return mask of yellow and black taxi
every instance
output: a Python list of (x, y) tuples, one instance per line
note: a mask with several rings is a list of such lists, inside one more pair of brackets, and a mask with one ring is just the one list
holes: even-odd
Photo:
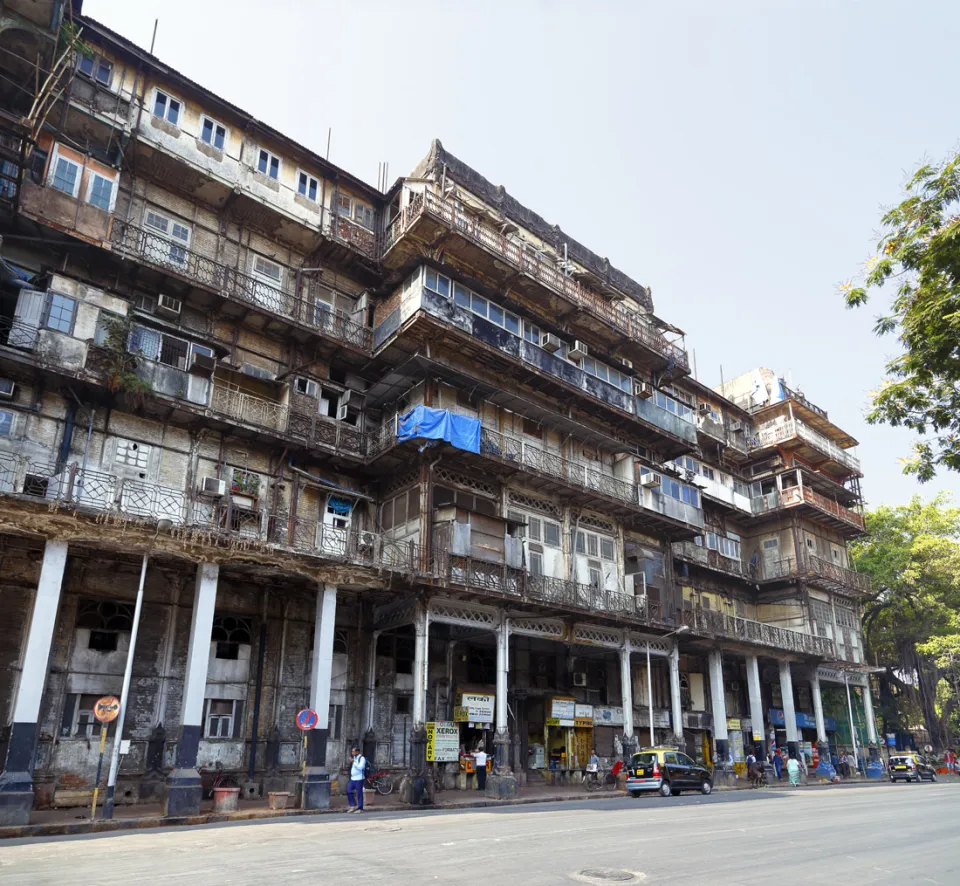
[(689, 757), (675, 748), (665, 747), (643, 749), (632, 755), (627, 772), (626, 789), (631, 796), (635, 798), (646, 792), (658, 792), (665, 797), (675, 796), (685, 790), (698, 790), (705, 795), (712, 793), (713, 783), (712, 773)]
[(935, 783), (937, 779), (935, 767), (923, 757), (913, 752), (901, 752), (890, 756), (888, 763), (888, 772), (891, 783), (901, 780), (919, 782), (925, 779)]

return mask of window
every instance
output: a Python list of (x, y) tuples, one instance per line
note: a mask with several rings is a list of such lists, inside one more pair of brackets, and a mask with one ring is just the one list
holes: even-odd
[(68, 334), (72, 334), (76, 311), (76, 300), (54, 293), (50, 293), (46, 308), (46, 314), (43, 326), (47, 328)]
[[(99, 734), (101, 725), (94, 715), (94, 711), (97, 701), (102, 697), (103, 693), (96, 694), (67, 694), (61, 724), (61, 737), (96, 738)], [(108, 728), (108, 735), (115, 735), (116, 721), (112, 721)]]
[(543, 576), (543, 557), (542, 553), (531, 550), (528, 555), (529, 563), (529, 571), (532, 576)]
[(581, 361), (580, 366), (587, 373), (599, 379), (615, 386), (628, 393), (632, 393), (632, 378), (629, 376), (592, 358), (588, 357)]
[[(696, 507), (700, 508), (700, 494), (697, 488), (681, 482), (663, 473), (660, 488), (660, 493)], [(650, 469), (641, 466), (641, 476), (650, 473)]]
[(615, 560), (615, 548), (613, 539), (590, 532), (579, 530), (576, 537), (576, 553), (585, 553), (593, 558), (598, 556), (606, 560)]
[(686, 421), (693, 422), (693, 410), (687, 405), (672, 397), (668, 396), (659, 390), (654, 390), (654, 401), (657, 406), (677, 416)]
[(339, 193), (337, 201), (337, 208), (338, 214), (350, 217), (352, 216), (352, 208), (353, 204), (352, 200), (349, 196)]
[(188, 226), (163, 215), (153, 210), (147, 210), (144, 220), (144, 225), (148, 232), (156, 232), (157, 236), (147, 235), (144, 246), (148, 258), (161, 263), (184, 267), (187, 262), (187, 250), (191, 237), (191, 231)]
[(76, 198), (79, 185), (80, 175), (80, 168), (78, 164), (64, 157), (57, 156), (54, 174), (51, 183), (52, 187)]
[(283, 267), (278, 263), (259, 256), (254, 256), (253, 268), (253, 272), (255, 276), (272, 284), (277, 284), (278, 286), (282, 283)]
[(112, 207), (113, 187), (114, 181), (96, 173), (92, 173), (87, 195), (87, 202), (107, 212), (111, 211)]
[(88, 645), (88, 649), (100, 652), (112, 652), (117, 650), (118, 644), (118, 632), (97, 630), (91, 630), (89, 636)]
[[(396, 714), (410, 715), (412, 709), (410, 696), (396, 696)], [(400, 672), (398, 667), (398, 673)]]
[(0, 436), (7, 437), (12, 436), (14, 424), (14, 414), (11, 410), (0, 409)]
[(427, 268), (425, 276), (425, 287), (445, 298), (449, 298), (451, 283), (450, 279), (438, 273), (431, 268)]
[(589, 583), (591, 586), (599, 588), (603, 586), (603, 579), (601, 565), (598, 561), (588, 561)]
[(357, 223), (366, 228), (372, 230), (374, 227), (374, 212), (372, 208), (356, 201), (355, 205), (354, 218)]
[(88, 57), (83, 55), (79, 56), (77, 68), (79, 72), (104, 85), (109, 87), (112, 80), (112, 63), (101, 57), (95, 54)]
[(418, 519), (420, 515), (420, 487), (415, 487), (383, 503), (381, 522), (383, 529), (387, 531), (396, 527), (402, 527), (405, 523)]
[(560, 524), (547, 520), (543, 521), (544, 536), (543, 540), (546, 545), (557, 547), (561, 547), (561, 529)]
[(280, 163), (280, 159), (275, 155), (265, 149), (261, 149), (259, 152), (257, 171), (275, 180), (279, 180)]
[(304, 172), (300, 171), (298, 175), (298, 193), (313, 202), (316, 202), (318, 198), (319, 188), (318, 180)]
[(204, 737), (209, 739), (224, 738), (239, 738), (241, 733), (241, 717), (243, 705), (243, 701), (224, 699), (206, 699), (207, 711), (205, 721)]
[(226, 130), (225, 126), (206, 116), (201, 117), (200, 140), (217, 149), (223, 151), (225, 144)]
[(541, 425), (528, 418), (523, 418), (523, 433), (536, 439), (543, 439), (543, 430)]
[(539, 346), (542, 339), (542, 334), (539, 327), (531, 323), (524, 321), (523, 326), (523, 336), (525, 340), (535, 345)]
[(328, 740), (336, 741), (342, 739), (343, 705), (336, 705), (330, 704), (328, 710)]
[(155, 97), (153, 114), (175, 126), (179, 126), (182, 109), (182, 103), (161, 90), (156, 90)]
[(120, 438), (117, 442), (117, 447), (115, 459), (117, 463), (143, 470), (148, 469), (152, 447), (148, 445)]

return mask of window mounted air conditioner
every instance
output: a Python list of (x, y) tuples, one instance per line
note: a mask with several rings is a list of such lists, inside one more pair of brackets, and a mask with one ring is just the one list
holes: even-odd
[(158, 314), (163, 314), (172, 317), (177, 318), (181, 315), (182, 304), (181, 300), (166, 295), (160, 294), (158, 298), (157, 306), (156, 310)]
[(221, 497), (225, 495), (226, 489), (226, 485), (225, 481), (213, 476), (205, 476), (201, 478), (200, 490), (200, 494), (217, 497)]
[(577, 672), (573, 674), (573, 685), (576, 687), (587, 687), (587, 674), (584, 672)]
[(655, 488), (661, 486), (662, 479), (659, 474), (653, 472), (641, 475), (639, 482), (639, 486), (647, 488)]
[(212, 373), (216, 367), (216, 359), (214, 356), (196, 352), (194, 352), (191, 367), (192, 371), (204, 373)]
[(729, 426), (730, 431), (734, 433), (741, 432), (743, 431), (743, 427), (742, 422), (736, 421), (732, 421)]
[(653, 395), (653, 390), (650, 384), (646, 382), (638, 380), (634, 380), (634, 384), (633, 388), (635, 396), (642, 399), (650, 399)]
[(16, 386), (15, 382), (8, 379), (0, 379), (0, 399), (8, 400), (12, 400), (15, 394)]
[(579, 341), (574, 341), (574, 342), (568, 353), (569, 360), (578, 361), (582, 360), (589, 356), (589, 351), (587, 345)]
[(698, 406), (698, 412), (702, 415), (709, 415), (712, 411), (711, 406), (707, 403), (700, 403)]
[(550, 333), (546, 333), (542, 335), (541, 343), (541, 347), (548, 352), (554, 353), (560, 349), (561, 343), (557, 336)]
[(625, 358), (621, 358), (622, 364), (627, 368), (631, 370), (633, 369), (633, 362)]
[(373, 551), (375, 544), (375, 536), (373, 532), (367, 531), (361, 531), (358, 535), (358, 540), (357, 542), (359, 550), (367, 552)]

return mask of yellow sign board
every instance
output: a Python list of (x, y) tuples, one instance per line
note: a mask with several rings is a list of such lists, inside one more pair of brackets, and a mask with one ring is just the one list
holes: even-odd
[(426, 751), (426, 761), (431, 762), (453, 762), (459, 759), (459, 751), (460, 729), (456, 723), (439, 721), (425, 723), (427, 740)]
[(465, 706), (455, 706), (453, 713), (453, 718), (454, 722), (460, 723), (469, 721), (469, 709)]
[(551, 727), (551, 726), (555, 727), (560, 725), (560, 719), (552, 717), (546, 719), (545, 724), (546, 726)]
[(592, 718), (581, 717), (577, 717), (574, 721), (575, 728), (586, 729), (592, 729), (594, 724)]

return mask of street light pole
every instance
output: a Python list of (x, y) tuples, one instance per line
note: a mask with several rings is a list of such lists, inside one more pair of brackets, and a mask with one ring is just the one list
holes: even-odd
[(854, 758), (859, 769), (859, 753), (856, 735), (856, 729), (853, 712), (850, 688), (848, 680), (848, 675), (846, 670), (843, 671), (848, 707), (848, 713), (850, 722), (852, 745), (853, 743)]
[[(654, 710), (652, 694), (652, 680), (650, 650), (649, 639), (646, 643), (646, 667), (648, 706), (649, 729), (649, 735), (650, 747), (655, 747), (654, 724)], [(662, 637), (664, 640), (674, 635), (688, 631), (689, 625), (683, 625), (678, 628), (670, 632)]]

